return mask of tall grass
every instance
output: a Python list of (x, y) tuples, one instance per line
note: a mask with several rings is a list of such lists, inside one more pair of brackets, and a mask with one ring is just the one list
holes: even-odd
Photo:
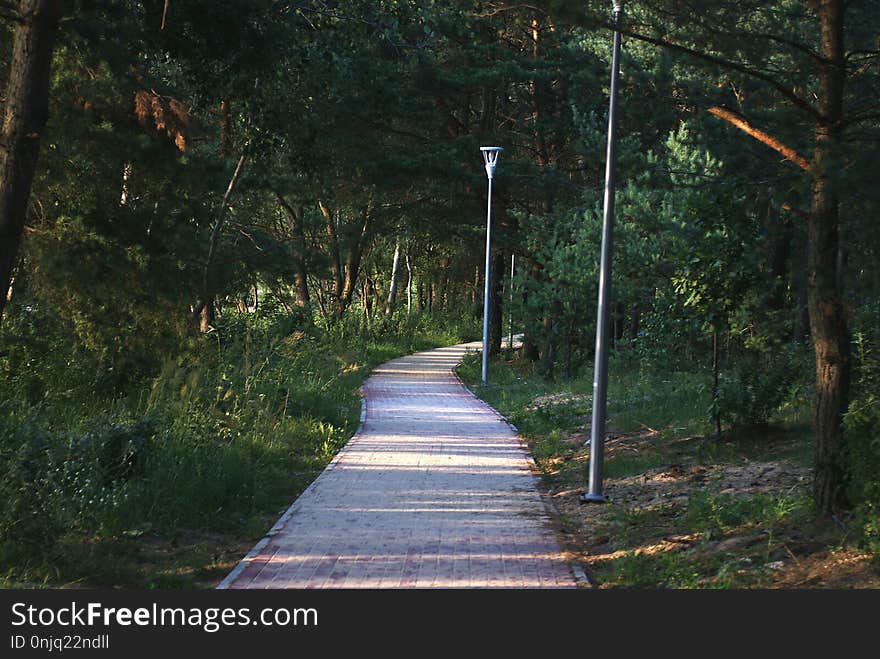
[[(706, 374), (691, 371), (657, 372), (635, 369), (629, 364), (621, 362), (620, 366), (610, 369), (607, 404), (609, 429), (622, 433), (648, 428), (677, 433), (700, 433), (708, 430), (711, 398)], [(589, 423), (592, 407), (592, 373), (579, 374), (571, 379), (548, 382), (535, 373), (533, 365), (506, 350), (506, 358), (493, 363), (488, 386), (479, 388), (479, 395), (504, 414), (528, 436), (541, 436), (556, 431), (568, 432), (585, 428)], [(469, 355), (458, 370), (466, 381), (476, 384), (479, 380), (479, 355)]]
[(310, 482), (354, 432), (360, 413), (358, 388), (373, 366), (396, 356), (474, 337), (467, 315), (443, 320), (421, 316), (382, 319), (370, 328), (353, 317), (323, 328), (296, 316), (231, 314), (192, 345), (164, 351), (150, 371), (107, 375), (88, 354), (66, 343), (63, 333), (49, 350), (19, 325), (3, 329), (8, 343), (15, 346), (4, 366), (4, 385), (0, 398), (0, 579), (8, 584), (125, 583), (124, 571), (106, 568), (136, 559), (136, 540), (143, 536), (170, 538), (192, 530), (245, 536), (259, 531), (256, 524), (290, 502)]

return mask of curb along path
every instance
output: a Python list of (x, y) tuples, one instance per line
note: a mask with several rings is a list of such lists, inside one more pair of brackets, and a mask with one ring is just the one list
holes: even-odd
[(437, 349), (390, 361), (374, 370), (362, 388), (367, 408), (361, 429), (234, 570), (219, 584), (220, 588), (542, 588), (575, 587), (575, 581), (552, 532), (527, 452), (508, 424), (461, 385), (453, 371), (468, 349), (480, 348), (479, 342)]

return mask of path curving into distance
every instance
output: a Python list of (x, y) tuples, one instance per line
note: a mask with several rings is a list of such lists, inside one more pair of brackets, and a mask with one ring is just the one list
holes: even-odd
[(366, 412), (359, 431), (218, 588), (543, 588), (576, 587), (576, 582), (552, 532), (528, 454), (513, 430), (496, 412), (464, 388), (452, 371), (468, 350), (479, 349), (479, 342), (427, 351), (391, 361), (375, 369), (362, 387)]

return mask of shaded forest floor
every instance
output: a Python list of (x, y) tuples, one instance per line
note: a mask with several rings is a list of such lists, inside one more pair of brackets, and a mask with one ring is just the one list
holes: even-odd
[[(719, 441), (698, 431), (707, 406), (689, 376), (635, 384), (633, 375), (625, 375), (610, 384), (609, 405), (610, 436), (605, 446), (604, 489), (610, 500), (602, 505), (580, 503), (579, 496), (586, 488), (589, 461), (590, 377), (547, 385), (513, 361), (496, 364), (488, 387), (473, 387), (476, 393), (510, 419), (528, 442), (553, 509), (555, 527), (571, 562), (582, 566), (592, 586), (600, 588), (880, 588), (880, 557), (860, 549), (844, 520), (816, 520), (811, 507), (812, 438), (802, 410), (793, 410), (785, 422), (724, 433)], [(468, 360), (459, 371), (472, 386), (478, 381), (478, 364)]]

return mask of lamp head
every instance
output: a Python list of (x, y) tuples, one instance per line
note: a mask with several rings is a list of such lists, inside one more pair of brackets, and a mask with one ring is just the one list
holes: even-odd
[(617, 14), (623, 11), (624, 4), (624, 0), (613, 0), (613, 10), (615, 14)]
[(481, 150), (487, 175), (489, 179), (493, 179), (496, 166), (501, 153), (504, 149), (502, 147), (492, 146), (484, 146), (479, 148)]

